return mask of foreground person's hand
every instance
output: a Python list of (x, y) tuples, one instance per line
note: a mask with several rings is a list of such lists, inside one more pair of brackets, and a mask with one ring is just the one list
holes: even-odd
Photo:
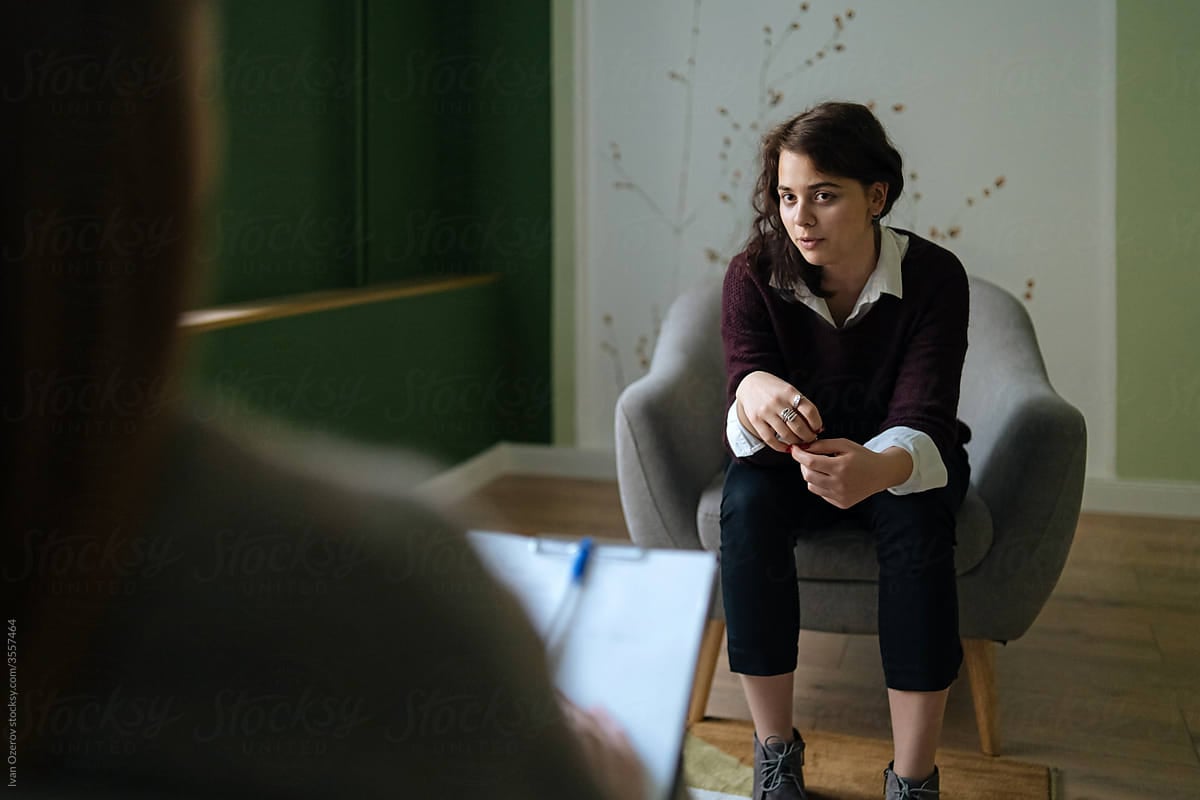
[(600, 706), (585, 711), (560, 695), (559, 699), (569, 727), (575, 734), (585, 755), (589, 768), (608, 800), (646, 800), (647, 796), (643, 767), (622, 727)]

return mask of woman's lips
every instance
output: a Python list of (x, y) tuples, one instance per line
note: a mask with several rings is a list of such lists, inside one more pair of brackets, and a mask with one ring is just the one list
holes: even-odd
[(798, 241), (800, 247), (804, 249), (811, 249), (817, 246), (818, 244), (824, 240), (820, 238), (800, 238)]

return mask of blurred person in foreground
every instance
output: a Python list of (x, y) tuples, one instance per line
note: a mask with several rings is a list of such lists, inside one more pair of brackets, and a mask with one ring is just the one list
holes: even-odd
[(404, 460), (303, 444), (264, 443), (222, 428), (179, 398), (180, 314), (193, 288), (200, 212), (212, 191), (218, 158), (216, 110), (208, 100), (215, 52), (212, 13), (207, 3), (147, 0), (102, 6), (78, 2), (7, 3), (0, 62), (5, 122), (0, 128), (3, 275), (0, 290), (3, 439), (2, 573), (15, 739), (5, 783), (20, 794), (137, 796), (619, 798), (643, 796), (641, 767), (624, 735), (603, 711), (576, 709), (554, 695), (538, 639), (514, 599), (487, 575), (459, 530), (402, 493), (382, 491), (376, 470), (389, 467), (403, 484)]

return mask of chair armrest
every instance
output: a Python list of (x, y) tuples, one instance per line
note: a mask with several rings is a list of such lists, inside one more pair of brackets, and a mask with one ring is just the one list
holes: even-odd
[(1025, 306), (1005, 289), (977, 276), (971, 276), (971, 331), (960, 400), (960, 415), (971, 427), (973, 436), (967, 447), (972, 467), (972, 482), (989, 509), (993, 522), (993, 547), (976, 568), (959, 578), (960, 632), (970, 638), (1014, 639), (1024, 634), (1042, 608), (1062, 572), (1078, 520), (1086, 463), (1086, 424), (1080, 412), (1056, 393), (1048, 378), (1031, 319)]
[(696, 519), (699, 497), (727, 460), (723, 442), (724, 410), (724, 376), (719, 328), (720, 284), (707, 284), (685, 294), (673, 303), (663, 324), (649, 372), (624, 390), (617, 401), (615, 422), (618, 481), (626, 521), (634, 542), (647, 547), (701, 548)]
[(990, 510), (993, 521), (993, 545), (979, 566), (959, 580), (962, 635), (978, 635), (1004, 641), (1021, 637), (1033, 622), (1061, 576), (1078, 521), (1086, 466), (1086, 424), (1082, 414), (1054, 391), (1043, 373), (1004, 374), (1002, 369), (994, 378), (997, 389), (989, 411), (994, 422), (987, 439), (969, 444), (972, 467), (972, 482)]

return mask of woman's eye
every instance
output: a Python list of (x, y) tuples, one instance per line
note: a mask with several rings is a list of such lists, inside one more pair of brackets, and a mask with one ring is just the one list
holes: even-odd
[(823, 202), (828, 202), (834, 200), (834, 195), (828, 192), (818, 192), (815, 196), (818, 201)]
[(786, 203), (791, 203), (795, 201), (795, 196), (791, 194), (782, 194), (781, 199)]

